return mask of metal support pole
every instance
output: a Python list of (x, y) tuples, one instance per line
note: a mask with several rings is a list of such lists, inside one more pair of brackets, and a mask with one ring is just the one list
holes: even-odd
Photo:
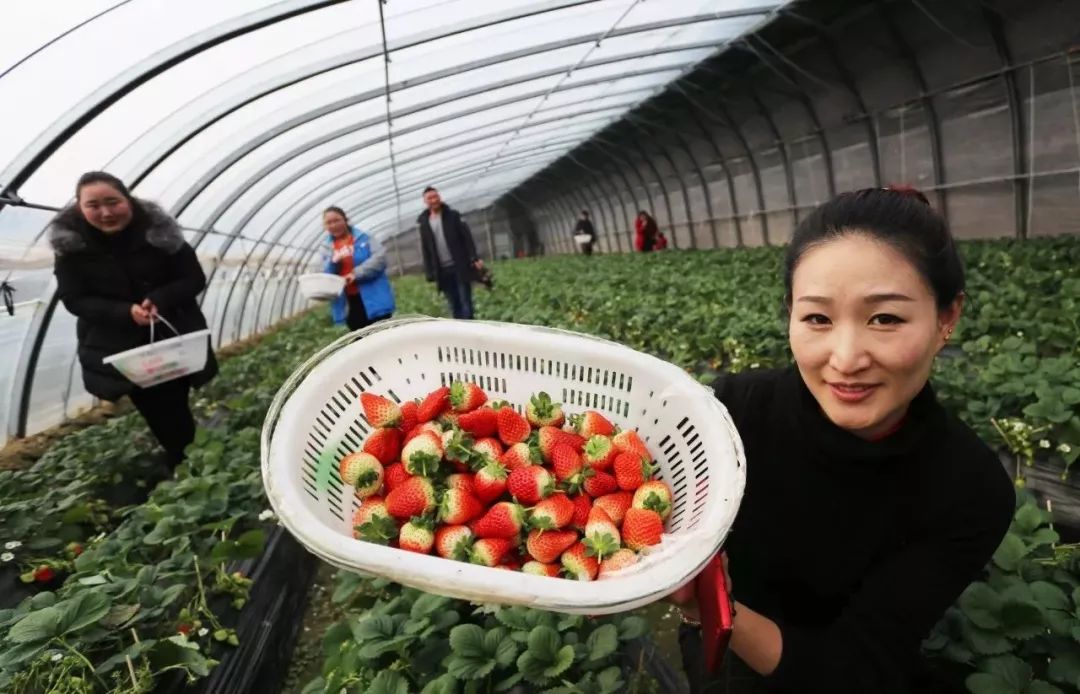
[(1022, 240), (1027, 238), (1029, 229), (1028, 208), (1030, 204), (1027, 177), (1029, 170), (1028, 158), (1024, 143), (1025, 123), (1024, 106), (1013, 65), (1012, 55), (1006, 38), (1003, 24), (1000, 15), (988, 8), (983, 6), (982, 14), (990, 36), (1003, 67), (1002, 78), (1009, 106), (1014, 177), (1013, 182), (1016, 231), (1016, 236)]

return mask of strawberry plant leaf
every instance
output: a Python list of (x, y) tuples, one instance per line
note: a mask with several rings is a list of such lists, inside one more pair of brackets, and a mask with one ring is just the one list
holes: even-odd
[(497, 664), (502, 667), (508, 667), (514, 663), (518, 656), (518, 648), (516, 643), (510, 639), (505, 638), (500, 640), (495, 650), (494, 657)]
[(388, 670), (382, 670), (375, 678), (365, 691), (365, 694), (409, 694), (408, 682), (399, 672)]
[(999, 568), (1010, 572), (1015, 571), (1018, 567), (1020, 562), (1028, 552), (1022, 540), (1015, 534), (1009, 531), (992, 557), (993, 561)]
[(1055, 686), (1045, 681), (1037, 679), (1031, 682), (1026, 689), (1024, 694), (1064, 694), (1062, 690)]
[(598, 673), (597, 678), (597, 683), (600, 689), (600, 694), (614, 694), (621, 691), (624, 683), (621, 678), (622, 672), (618, 666), (612, 666)]
[(1007, 653), (1012, 649), (1012, 645), (1008, 638), (998, 631), (980, 628), (972, 623), (962, 623), (961, 630), (965, 641), (976, 654), (983, 655), (999, 655)]
[(589, 653), (589, 659), (595, 661), (601, 660), (615, 653), (618, 647), (618, 630), (613, 624), (605, 624), (592, 632), (587, 639), (587, 645)]
[(523, 674), (519, 672), (495, 684), (494, 691), (499, 692), (503, 692), (508, 691), (516, 686), (523, 678)]
[(1031, 590), (1038, 604), (1047, 609), (1060, 610), (1068, 610), (1070, 607), (1070, 602), (1068, 597), (1062, 589), (1051, 583), (1044, 581), (1037, 581), (1031, 584)]
[(1030, 682), (1033, 676), (1032, 667), (1027, 663), (1014, 655), (1007, 655), (989, 659), (983, 663), (981, 670), (1000, 677), (1017, 691), (1022, 692)]
[(979, 673), (974, 673), (966, 678), (965, 683), (967, 690), (973, 694), (1023, 694), (1023, 689), (1017, 688), (1001, 677), (995, 674)]
[(454, 653), (469, 658), (483, 658), (485, 654), (484, 649), (484, 632), (482, 628), (474, 624), (463, 624), (455, 627), (451, 630), (449, 639), (451, 648)]
[(1080, 680), (1080, 652), (1072, 650), (1058, 653), (1052, 657), (1047, 668), (1047, 677), (1051, 682), (1074, 687)]
[(575, 657), (575, 652), (572, 646), (566, 645), (556, 652), (554, 660), (543, 672), (546, 677), (551, 678), (558, 676), (570, 668), (574, 661)]
[(412, 606), (410, 613), (410, 618), (416, 620), (428, 617), (448, 608), (453, 601), (451, 599), (436, 595), (426, 593), (419, 596)]
[(1046, 628), (1041, 611), (1038, 606), (1032, 603), (1013, 600), (1008, 600), (1003, 603), (1000, 614), (1002, 626), (1005, 634), (1011, 638), (1023, 640), (1032, 638), (1045, 632)]
[(555, 661), (561, 644), (561, 640), (557, 631), (549, 626), (537, 626), (530, 632), (527, 643), (529, 653), (538, 660), (550, 663)]
[(421, 694), (457, 694), (458, 690), (458, 680), (449, 674), (445, 674), (428, 683), (421, 692)]
[(647, 620), (638, 616), (630, 616), (622, 619), (618, 624), (619, 638), (622, 641), (628, 641), (643, 637), (649, 630), (649, 626)]
[(63, 632), (62, 627), (63, 613), (55, 605), (30, 613), (12, 626), (7, 635), (7, 640), (16, 644), (44, 643)]
[(1034, 501), (1029, 499), (1017, 511), (1014, 516), (1014, 522), (1023, 533), (1031, 533), (1047, 521), (1046, 512), (1040, 509), (1035, 505)]
[(960, 596), (958, 604), (964, 615), (976, 625), (984, 629), (997, 629), (1000, 625), (998, 614), (1001, 607), (1001, 599), (994, 589), (984, 583), (978, 582), (970, 585)]

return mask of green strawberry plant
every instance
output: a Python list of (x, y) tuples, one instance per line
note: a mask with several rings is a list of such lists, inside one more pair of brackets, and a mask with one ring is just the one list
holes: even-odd
[(384, 581), (342, 572), (333, 600), (349, 605), (345, 618), (328, 629), (324, 639), (325, 660), (322, 676), (305, 686), (304, 694), (315, 694), (344, 691), (350, 693), (419, 692), (423, 694), (462, 694), (511, 691), (580, 692), (652, 692), (653, 681), (641, 672), (626, 672), (618, 660), (622, 644), (645, 634), (648, 628), (646, 620), (633, 614), (594, 619), (516, 607), (478, 606), (462, 601), (427, 594)]
[(925, 652), (975, 670), (966, 679), (967, 688), (974, 694), (1075, 694), (1080, 691), (1080, 544), (1062, 545), (1046, 511), (1039, 508), (1031, 494), (1021, 493), (1012, 525), (981, 580), (970, 585), (924, 643)]

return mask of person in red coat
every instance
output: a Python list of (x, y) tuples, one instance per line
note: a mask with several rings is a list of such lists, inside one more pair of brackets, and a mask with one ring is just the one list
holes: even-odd
[(635, 221), (635, 249), (640, 252), (649, 252), (657, 249), (657, 244), (658, 240), (661, 236), (655, 219), (645, 210), (640, 210)]

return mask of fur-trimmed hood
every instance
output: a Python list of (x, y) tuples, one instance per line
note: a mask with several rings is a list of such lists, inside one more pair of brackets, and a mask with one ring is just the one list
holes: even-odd
[[(57, 256), (82, 252), (89, 248), (86, 235), (92, 229), (79, 212), (77, 205), (73, 203), (57, 214), (50, 224), (48, 232), (50, 245)], [(147, 220), (144, 230), (136, 232), (144, 234), (147, 243), (170, 254), (174, 254), (182, 248), (185, 242), (183, 234), (176, 221), (163, 209), (155, 203), (137, 198), (136, 203), (142, 208)], [(126, 228), (122, 233), (129, 233)]]

